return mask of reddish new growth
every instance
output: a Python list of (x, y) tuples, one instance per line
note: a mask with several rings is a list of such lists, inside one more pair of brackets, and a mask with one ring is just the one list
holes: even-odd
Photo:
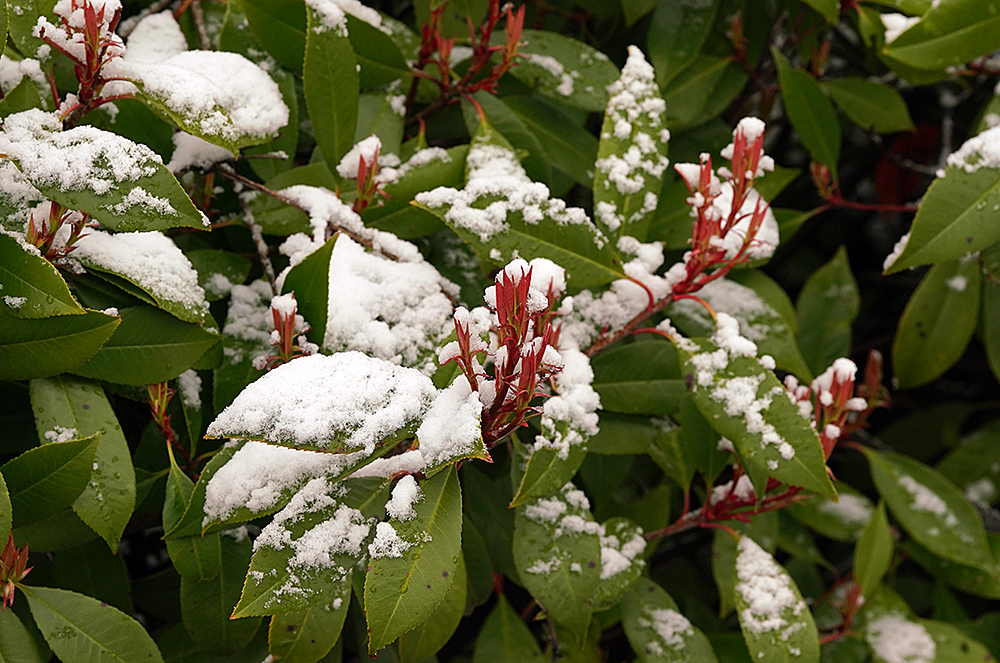
[(88, 224), (88, 215), (65, 208), (52, 201), (48, 206), (47, 219), (44, 204), (32, 212), (27, 226), (26, 241), (37, 248), (46, 259), (53, 261), (63, 258), (75, 249), (76, 242), (84, 236), (84, 231)]
[[(468, 311), (462, 306), (453, 314), (457, 340), (443, 348), (439, 356), (440, 362), (456, 361), (473, 391), (477, 392), (483, 405), (482, 422), (483, 440), (491, 446), (525, 423), (527, 419), (539, 413), (540, 409), (531, 404), (534, 399), (547, 395), (542, 386), (553, 375), (562, 370), (562, 360), (558, 352), (560, 326), (555, 323), (556, 314), (554, 309), (558, 296), (550, 283), (546, 293), (532, 286), (532, 269), (524, 260), (515, 260), (496, 277), (495, 285), (487, 290), (487, 302), (495, 313), (493, 329), (497, 339), (497, 350), (491, 351)], [(493, 376), (485, 371), (480, 361), (485, 355), (493, 359)]]
[(296, 312), (297, 306), (293, 292), (273, 298), (270, 309), (272, 317), (273, 327), (270, 337), (270, 345), (276, 349), (272, 354), (259, 356), (253, 360), (254, 367), (260, 370), (271, 370), (298, 357), (314, 354), (318, 351), (318, 346), (308, 341), (304, 335), (310, 330), (303, 317)]
[[(495, 93), (500, 78), (516, 64), (517, 52), (524, 24), (525, 10), (524, 5), (515, 12), (510, 4), (506, 4), (506, 12), (501, 11), (500, 0), (490, 0), (488, 15), (478, 29), (468, 20), (469, 40), (472, 51), (465, 73), (460, 77), (451, 67), (451, 55), (455, 42), (455, 38), (445, 39), (441, 34), (441, 20), (448, 2), (443, 2), (431, 12), (430, 22), (421, 27), (422, 42), (414, 70), (414, 80), (407, 101), (407, 109), (411, 107), (416, 95), (419, 79), (428, 80), (439, 86), (440, 97), (419, 115), (418, 119), (445, 106), (453, 104), (464, 98), (472, 102), (471, 95), (482, 90)], [(503, 45), (491, 45), (491, 40), (500, 20), (504, 15), (506, 37)], [(491, 64), (495, 53), (502, 54), (498, 63)], [(435, 75), (424, 70), (432, 66), (437, 70)]]
[(153, 419), (157, 427), (167, 442), (170, 449), (178, 451), (185, 460), (185, 469), (191, 465), (191, 460), (190, 456), (181, 443), (171, 425), (171, 416), (166, 413), (171, 398), (176, 394), (176, 390), (169, 388), (167, 381), (160, 383), (147, 385), (147, 397)]
[[(52, 34), (45, 28), (54, 27), (50, 24), (39, 26), (38, 36), (73, 62), (76, 77), (79, 85), (75, 101), (62, 111), (64, 127), (69, 128), (76, 125), (85, 115), (102, 104), (122, 98), (131, 98), (130, 94), (107, 97), (101, 96), (105, 85), (110, 81), (127, 79), (106, 76), (101, 72), (107, 64), (124, 53), (124, 45), (120, 37), (114, 34), (121, 17), (121, 7), (107, 16), (104, 3), (97, 10), (90, 0), (72, 0), (69, 17), (60, 16), (63, 34)], [(58, 105), (59, 100), (53, 81), (53, 94)], [(83, 23), (75, 20), (82, 10)]]
[(15, 593), (15, 585), (24, 579), (33, 567), (27, 567), (28, 555), (28, 545), (19, 551), (15, 546), (12, 534), (9, 534), (8, 542), (0, 557), (0, 584), (3, 588), (3, 594), (0, 610), (4, 609), (9, 605), (13, 605)]
[(373, 154), (371, 163), (367, 162), (364, 155), (359, 155), (359, 162), (356, 179), (357, 187), (357, 196), (352, 206), (352, 210), (356, 213), (360, 213), (375, 201), (378, 196), (389, 197), (381, 187), (381, 183), (376, 177), (380, 171), (378, 160), (380, 146), (376, 146)]

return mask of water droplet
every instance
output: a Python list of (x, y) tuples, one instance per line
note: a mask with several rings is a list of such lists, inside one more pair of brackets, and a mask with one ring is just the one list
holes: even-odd
[(51, 305), (52, 304), (54, 303), (54, 298), (52, 295), (48, 295), (46, 298), (46, 303)]

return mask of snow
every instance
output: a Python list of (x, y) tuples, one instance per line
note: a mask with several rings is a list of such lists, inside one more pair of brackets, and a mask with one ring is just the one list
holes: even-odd
[(426, 262), (396, 262), (366, 250), (348, 237), (342, 236), (337, 240), (330, 261), (328, 310), (324, 346), (331, 350), (351, 349), (361, 351), (391, 362), (420, 368), (426, 372), (434, 371), (433, 353), (439, 342), (451, 329), (452, 303), (442, 290), (442, 277), (433, 265)]
[(412, 475), (405, 475), (398, 481), (392, 491), (390, 500), (386, 504), (386, 512), (390, 517), (399, 521), (409, 521), (417, 514), (412, 506), (422, 498), (422, 494), (418, 485)]
[(262, 513), (274, 507), (284, 495), (313, 479), (330, 475), (336, 475), (362, 459), (364, 453), (346, 454), (328, 454), (287, 448), (249, 440), (215, 474), (206, 486), (205, 513), (205, 522), (224, 521), (230, 517), (239, 509), (244, 507), (255, 513)]
[(178, 387), (182, 402), (185, 407), (201, 410), (201, 395), (202, 381), (196, 370), (187, 370), (178, 377)]
[(188, 50), (186, 40), (170, 9), (162, 12), (146, 16), (137, 23), (129, 35), (125, 52), (123, 58), (126, 62), (147, 63), (157, 63)]
[(449, 387), (439, 392), (426, 414), (416, 433), (420, 453), (427, 466), (434, 467), (452, 459), (467, 456), (475, 452), (477, 445), (482, 446), (482, 438), (480, 418), (483, 407), (477, 394), (472, 392), (467, 380), (460, 375)]
[(332, 29), (345, 36), (347, 28), (345, 14), (349, 14), (390, 35), (390, 30), (382, 24), (382, 17), (377, 11), (364, 5), (357, 0), (307, 0), (308, 5), (318, 13), (323, 18), (323, 27), (316, 32), (321, 32)]
[(27, 298), (22, 296), (23, 297), (12, 296), (6, 295), (8, 296), (4, 296), (4, 301), (6, 305), (10, 308), (14, 310), (18, 310), (27, 302)]
[[(272, 295), (269, 284), (262, 278), (247, 285), (231, 285), (231, 299), (226, 321), (223, 327), (223, 334), (241, 341), (254, 348), (251, 352), (255, 355), (269, 352), (270, 333), (273, 329), (273, 322), (269, 310), (269, 305)], [(245, 358), (244, 352), (236, 348), (226, 347), (224, 351), (227, 359), (234, 365)]]
[(198, 316), (202, 316), (209, 310), (204, 291), (198, 284), (197, 273), (183, 252), (167, 237), (158, 231), (110, 234), (99, 230), (92, 230), (77, 242), (73, 257), (84, 264), (123, 276), (151, 294), (156, 300), (174, 302)]
[(169, 170), (175, 173), (192, 168), (207, 170), (217, 163), (233, 159), (232, 153), (227, 149), (213, 144), (185, 132), (177, 132), (172, 136), (175, 148), (170, 160), (166, 165)]
[(74, 427), (68, 428), (56, 425), (52, 430), (45, 431), (43, 436), (48, 443), (56, 442), (64, 442), (75, 439), (78, 435), (78, 430)]
[(386, 458), (380, 458), (375, 460), (351, 474), (350, 478), (372, 477), (389, 478), (401, 473), (415, 473), (422, 472), (427, 468), (421, 451), (417, 449), (412, 449), (402, 453)]
[(47, 81), (38, 60), (27, 58), (15, 60), (5, 54), (0, 56), (0, 88), (6, 93), (18, 84), (24, 77), (28, 77), (32, 82), (39, 86), (47, 85)]
[(436, 393), (431, 380), (415, 369), (400, 367), (382, 360), (352, 351), (331, 355), (312, 355), (298, 358), (271, 371), (247, 387), (217, 418), (208, 428), (208, 436), (216, 437), (253, 435), (267, 441), (321, 449), (333, 446), (353, 451), (362, 449), (370, 454), (380, 442), (421, 420)]
[[(601, 559), (602, 563), (600, 579), (604, 580), (612, 577), (630, 568), (634, 563), (638, 563), (641, 567), (645, 565), (645, 561), (637, 558), (646, 549), (646, 543), (641, 530), (625, 522), (619, 522), (615, 532), (608, 532), (605, 525), (598, 527), (598, 532), (601, 549)], [(630, 533), (632, 535), (625, 541), (625, 535)]]
[(885, 259), (883, 263), (883, 271), (888, 271), (890, 268), (896, 261), (906, 248), (911, 234), (908, 232), (897, 241), (892, 251)]
[(862, 529), (869, 521), (874, 510), (871, 504), (866, 498), (846, 492), (840, 492), (838, 503), (826, 499), (818, 505), (818, 512), (835, 518), (842, 523), (857, 530), (859, 537)]
[(369, 554), (373, 559), (384, 558), (398, 558), (402, 557), (403, 553), (410, 548), (412, 544), (400, 538), (394, 527), (390, 524), (386, 522), (380, 522), (376, 527), (376, 534), (374, 539), (368, 549)]
[(676, 649), (684, 648), (684, 639), (694, 634), (693, 627), (689, 620), (675, 610), (667, 609), (647, 609), (644, 617), (640, 617), (638, 621), (639, 626), (653, 629), (666, 646)]
[(981, 477), (981, 478), (966, 485), (964, 491), (966, 498), (975, 503), (986, 505), (990, 505), (998, 497), (998, 490), (997, 486), (990, 477)]
[(881, 19), (885, 27), (885, 43), (888, 45), (904, 32), (921, 20), (919, 16), (910, 17), (899, 13), (882, 13)]
[(801, 628), (801, 623), (789, 623), (789, 619), (798, 616), (808, 609), (803, 601), (795, 595), (789, 578), (771, 556), (749, 537), (744, 536), (739, 539), (736, 566), (737, 583), (736, 590), (748, 606), (740, 613), (740, 623), (744, 630), (757, 636), (772, 632), (784, 641), (793, 633)]
[(886, 663), (931, 663), (936, 660), (936, 644), (934, 640), (923, 626), (895, 613), (889, 613), (878, 618), (868, 624), (865, 633), (865, 639), (875, 655)]
[(539, 67), (561, 81), (554, 89), (561, 95), (566, 96), (572, 95), (574, 91), (574, 79), (580, 75), (577, 71), (571, 71), (567, 72), (566, 68), (557, 60), (550, 56), (528, 53), (524, 53), (522, 62), (529, 65), (534, 65)]
[(925, 486), (921, 484), (908, 474), (898, 478), (898, 485), (912, 495), (913, 500), (910, 506), (914, 511), (928, 512), (942, 519), (945, 525), (949, 527), (955, 527), (958, 523), (957, 518), (941, 497)]
[(960, 275), (956, 275), (946, 280), (946, 285), (949, 290), (958, 293), (964, 292), (968, 283), (968, 279), (964, 276)]
[[(742, 205), (737, 213), (741, 219), (733, 226), (722, 240), (722, 246), (726, 251), (726, 257), (730, 259), (735, 258), (743, 244), (755, 209), (759, 205), (764, 208), (767, 204), (755, 190), (750, 188)], [(779, 244), (779, 230), (776, 218), (768, 206), (763, 220), (753, 241), (744, 255), (754, 260), (763, 259), (771, 256)], [(723, 218), (728, 218), (733, 204), (733, 185), (729, 182), (722, 182), (719, 195), (713, 200), (713, 206), (722, 214)]]
[(306, 0), (307, 5), (316, 12), (320, 20), (320, 24), (315, 26), (312, 30), (317, 34), (322, 34), (332, 30), (338, 36), (347, 37), (347, 30), (346, 15), (336, 0)]
[(947, 157), (947, 165), (961, 168), (968, 172), (973, 172), (983, 167), (1000, 168), (1000, 127), (992, 127), (969, 139), (956, 151)]
[(336, 167), (337, 172), (343, 179), (352, 180), (357, 178), (361, 160), (365, 162), (366, 168), (370, 168), (378, 157), (380, 170), (375, 179), (377, 183), (383, 184), (392, 182), (396, 179), (397, 173), (393, 168), (384, 168), (384, 166), (398, 165), (398, 158), (394, 155), (381, 153), (381, 142), (377, 135), (370, 135), (353, 146), (344, 156)]

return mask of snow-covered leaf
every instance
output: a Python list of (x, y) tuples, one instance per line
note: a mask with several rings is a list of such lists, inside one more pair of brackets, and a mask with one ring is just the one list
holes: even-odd
[(837, 501), (818, 495), (789, 505), (788, 513), (823, 536), (839, 541), (852, 542), (860, 537), (866, 524), (870, 519), (875, 507), (867, 497), (855, 488), (841, 481), (836, 484), (838, 495)]
[(590, 111), (602, 111), (607, 103), (608, 96), (607, 87), (620, 75), (617, 67), (602, 53), (584, 43), (550, 31), (526, 29), (522, 32), (523, 42), (517, 51), (526, 55), (509, 73), (530, 86), (534, 86), (539, 93), (571, 106)]
[(860, 297), (857, 284), (852, 272), (846, 251), (842, 246), (831, 260), (814, 272), (805, 283), (797, 300), (798, 342), (801, 351), (813, 373), (820, 374), (837, 358), (851, 355), (851, 326), (860, 309)]
[(20, 243), (15, 237), (0, 232), (0, 293), (3, 297), (2, 305), (8, 308), (11, 315), (21, 318), (40, 318), (63, 315), (79, 315), (85, 313), (71, 293), (64, 279), (50, 262)]
[(628, 591), (632, 589), (647, 564), (641, 556), (645, 551), (647, 545), (642, 527), (624, 517), (614, 517), (602, 523), (599, 531), (601, 547), (601, 577), (594, 594), (594, 611), (611, 609), (619, 604)]
[(623, 626), (632, 648), (637, 652), (642, 663), (712, 663), (718, 660), (706, 636), (681, 614), (677, 605), (670, 595), (654, 582), (645, 578), (640, 578), (633, 589), (625, 595), (621, 605)]
[(571, 445), (565, 454), (558, 449), (542, 446), (525, 448), (517, 442), (517, 449), (527, 456), (523, 473), (510, 506), (516, 507), (536, 499), (548, 496), (557, 491), (574, 477), (586, 457), (587, 448), (585, 443)]

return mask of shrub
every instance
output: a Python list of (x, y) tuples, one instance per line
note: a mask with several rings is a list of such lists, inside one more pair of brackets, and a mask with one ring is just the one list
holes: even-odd
[[(1, 559), (0, 661), (330, 661), (367, 659), (410, 661), (989, 661), (998, 650), (999, 528), (1000, 444), (990, 414), (1000, 367), (1000, 290), (996, 290), (1000, 161), (995, 51), (1000, 45), (996, 3), (979, 0), (831, 0), (579, 1), (500, 6), (498, 0), (364, 4), (351, 0), (192, 0), (141, 7), (115, 0), (0, 0), (8, 41), (0, 66), (0, 412), (0, 533), (10, 535)], [(891, 337), (891, 391), (882, 379)]]

